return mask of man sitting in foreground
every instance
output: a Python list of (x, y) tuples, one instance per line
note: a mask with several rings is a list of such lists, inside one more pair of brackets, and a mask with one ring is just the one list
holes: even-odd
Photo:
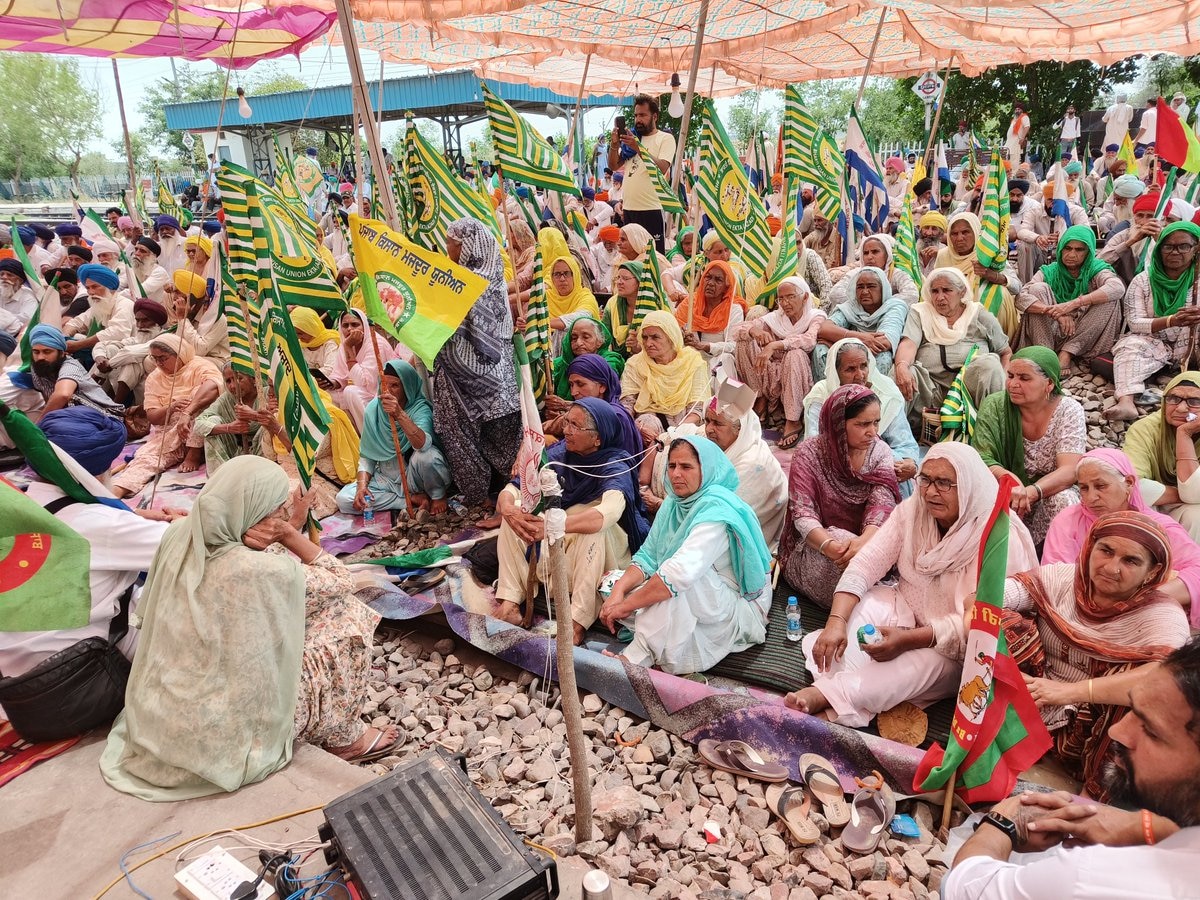
[[(1200, 638), (1194, 637), (1157, 666), (1145, 668), (1130, 676), (1130, 713), (1110, 728), (1118, 760), (1109, 773), (1112, 797), (1140, 809), (1128, 811), (1089, 802), (1077, 803), (1066, 792), (1013, 796), (996, 805), (972, 837), (961, 848), (940, 892), (944, 900), (1058, 900), (1065, 897), (1113, 898), (1117, 900), (1195, 896), (1195, 874), (1200, 857)], [(1024, 865), (1008, 862), (1012, 851), (1035, 852), (1051, 848), (1050, 852)]]

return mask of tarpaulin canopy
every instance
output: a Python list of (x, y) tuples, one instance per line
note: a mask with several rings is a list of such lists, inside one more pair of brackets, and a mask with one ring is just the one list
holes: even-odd
[[(970, 76), (1003, 63), (1087, 59), (1103, 65), (1136, 53), (1170, 52), (1184, 54), (1200, 52), (1200, 0), (1145, 0), (1134, 5), (1122, 0), (1000, 0), (984, 4), (974, 0), (779, 0), (766, 5), (758, 0), (710, 0), (700, 69), (716, 66), (747, 85), (780, 86), (787, 82), (863, 74), (882, 10), (888, 11), (871, 67), (871, 74), (905, 76), (946, 65), (953, 53), (954, 66)], [(511, 51), (528, 60), (535, 54), (570, 54), (623, 64), (635, 72), (669, 73), (687, 71), (702, 0), (460, 0), (450, 3), (397, 0), (351, 0), (355, 17), (361, 21), (423, 24), (434, 34), (433, 56), (447, 48), (462, 62), (495, 59)], [(399, 40), (388, 56), (399, 61), (429, 64), (429, 37), (424, 40)], [(318, 6), (331, 0), (308, 0)]]
[[(671, 73), (594, 56), (588, 65), (586, 55), (556, 52), (528, 44), (521, 46), (501, 46), (441, 37), (428, 25), (354, 22), (359, 48), (380, 53), (389, 62), (423, 64), (436, 71), (470, 69), (481, 77), (511, 83), (526, 83), (543, 87), (571, 96), (578, 94), (586, 63), (587, 73), (585, 93), (590, 96), (612, 94), (624, 96), (642, 92), (656, 94), (671, 92)], [(704, 93), (719, 96), (735, 95), (755, 86), (718, 70), (714, 82), (711, 71), (704, 71), (700, 86)], [(338, 29), (333, 29), (325, 39), (333, 43), (341, 43)]]
[(175, 58), (213, 61), (223, 65), (246, 66), (257, 60), (297, 53), (327, 32), (336, 18), (333, 12), (303, 4), (281, 4), (262, 9), (257, 3), (232, 4), (231, 10), (160, 0), (57, 0), (56, 4), (40, 0), (8, 0), (0, 20), (0, 50), (122, 58)]

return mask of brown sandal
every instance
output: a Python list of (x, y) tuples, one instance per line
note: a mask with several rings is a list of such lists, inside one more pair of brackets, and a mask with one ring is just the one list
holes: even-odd
[(850, 821), (850, 808), (845, 799), (845, 794), (837, 773), (829, 761), (817, 754), (803, 754), (799, 760), (799, 770), (802, 779), (814, 796), (822, 805), (822, 811), (831, 826), (842, 826)]
[(820, 831), (809, 816), (812, 804), (812, 794), (805, 786), (786, 786), (774, 784), (766, 790), (766, 799), (770, 810), (782, 820), (797, 843), (803, 846), (815, 844), (820, 840)]
[(699, 755), (710, 767), (752, 779), (775, 783), (786, 781), (788, 777), (788, 770), (778, 762), (765, 760), (755, 749), (745, 742), (737, 740), (721, 741), (710, 739), (703, 739), (698, 746)]

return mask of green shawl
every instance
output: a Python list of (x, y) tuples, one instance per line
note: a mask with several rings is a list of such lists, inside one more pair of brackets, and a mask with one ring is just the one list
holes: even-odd
[(585, 321), (592, 322), (599, 330), (604, 342), (594, 353), (605, 359), (613, 368), (619, 377), (622, 373), (625, 365), (625, 357), (615, 348), (611, 332), (603, 323), (590, 316), (584, 316), (573, 321), (563, 335), (560, 354), (554, 361), (552, 373), (555, 394), (561, 398), (569, 400), (573, 399), (569, 391), (568, 368), (575, 358), (571, 345), (571, 335), (576, 325)]
[[(1025, 447), (1020, 410), (1012, 403), (1007, 391), (992, 393), (981, 403), (970, 443), (978, 452), (986, 465), (1002, 467), (1012, 473), (1025, 485), (1029, 482), (1024, 463)], [(1027, 359), (1040, 367), (1052, 383), (1054, 395), (1062, 395), (1060, 363), (1056, 353), (1048, 348), (1040, 346), (1031, 346), (1015, 353), (1011, 359)]]
[(1175, 279), (1168, 278), (1163, 271), (1160, 257), (1162, 245), (1169, 235), (1183, 230), (1200, 243), (1200, 228), (1190, 222), (1177, 222), (1166, 226), (1160, 233), (1146, 268), (1152, 293), (1154, 313), (1155, 318), (1167, 316), (1179, 310), (1187, 301), (1195, 280), (1195, 266), (1189, 266)]
[(674, 246), (666, 253), (668, 260), (675, 261), (688, 258), (683, 246), (684, 238), (689, 234), (695, 234), (696, 229), (692, 226), (685, 226), (679, 230)]
[(667, 494), (645, 541), (632, 561), (649, 577), (656, 573), (660, 565), (675, 554), (697, 525), (707, 522), (716, 522), (725, 526), (728, 535), (733, 568), (743, 596), (750, 597), (766, 587), (771, 556), (764, 540), (761, 526), (754, 510), (736, 495), (739, 479), (733, 465), (717, 445), (703, 436), (688, 436), (680, 438), (692, 444), (700, 460), (702, 479), (700, 489), (685, 499), (677, 498), (669, 479), (666, 484)]
[[(1062, 235), (1058, 243), (1058, 261), (1042, 266), (1040, 270), (1044, 281), (1051, 288), (1056, 303), (1061, 304), (1074, 300), (1086, 292), (1093, 278), (1105, 270), (1112, 271), (1112, 266), (1096, 257), (1096, 239), (1091, 227), (1078, 225), (1068, 228)], [(1072, 241), (1078, 241), (1087, 247), (1088, 253), (1077, 276), (1073, 276), (1061, 262), (1063, 252), (1067, 244)]]

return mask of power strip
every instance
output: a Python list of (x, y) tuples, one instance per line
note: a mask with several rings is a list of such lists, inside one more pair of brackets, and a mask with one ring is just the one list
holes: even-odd
[[(245, 882), (253, 882), (257, 876), (257, 872), (249, 868), (218, 845), (174, 875), (180, 890), (193, 900), (228, 900), (236, 889)], [(270, 900), (277, 895), (272, 885), (264, 880), (258, 885), (254, 900)]]

